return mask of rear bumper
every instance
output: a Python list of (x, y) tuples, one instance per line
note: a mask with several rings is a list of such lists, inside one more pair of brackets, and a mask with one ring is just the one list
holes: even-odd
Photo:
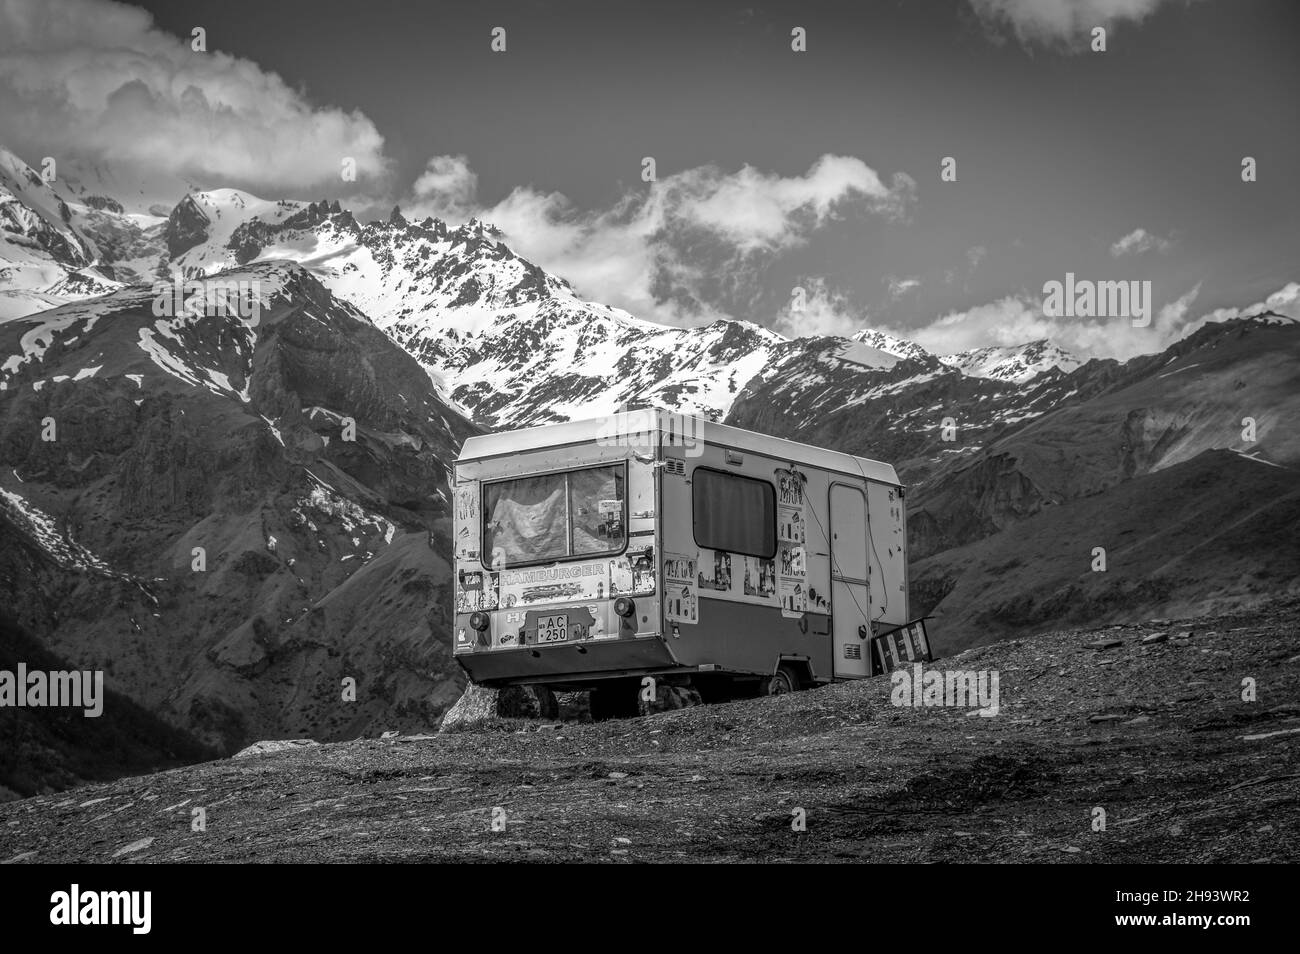
[(488, 686), (535, 683), (587, 682), (596, 679), (676, 670), (681, 667), (664, 640), (656, 635), (599, 641), (591, 640), (552, 646), (486, 650), (456, 654), (456, 659), (475, 683)]

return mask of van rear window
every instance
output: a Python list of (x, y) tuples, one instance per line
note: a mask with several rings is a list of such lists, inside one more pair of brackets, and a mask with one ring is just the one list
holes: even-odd
[(513, 479), (486, 484), (483, 491), (484, 517), (483, 561), (493, 569), (577, 558), (594, 557), (622, 552), (626, 543), (625, 488), (625, 464), (620, 464)]
[(700, 547), (769, 559), (776, 554), (776, 498), (774, 486), (769, 482), (716, 470), (696, 467), (692, 476), (693, 518), (695, 543)]

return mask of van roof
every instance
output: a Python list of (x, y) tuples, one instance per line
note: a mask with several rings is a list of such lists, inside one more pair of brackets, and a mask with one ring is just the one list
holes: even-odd
[(593, 443), (648, 432), (678, 435), (693, 435), (707, 445), (730, 447), (808, 466), (850, 474), (860, 474), (869, 480), (899, 486), (895, 468), (887, 463), (771, 436), (660, 409), (641, 409), (620, 412), (599, 418), (548, 424), (469, 437), (465, 442), (458, 461), (469, 461), (552, 447)]

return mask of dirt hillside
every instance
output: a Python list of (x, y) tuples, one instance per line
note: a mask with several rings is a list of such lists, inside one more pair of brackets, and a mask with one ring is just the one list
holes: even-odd
[[(1000, 714), (983, 718), (967, 709), (894, 707), (888, 677), (783, 696), (592, 724), (495, 722), (467, 731), (305, 746), (204, 764), (0, 805), (0, 861), (795, 861), (799, 860), (1108, 862), (1297, 861), (1300, 850), (1300, 600), (1235, 615), (1126, 624), (1102, 630), (1063, 632), (985, 646), (933, 663), (940, 670), (997, 670)], [(195, 808), (204, 808), (206, 830), (195, 832)], [(1247, 680), (1254, 680), (1254, 702), (1241, 698)]]

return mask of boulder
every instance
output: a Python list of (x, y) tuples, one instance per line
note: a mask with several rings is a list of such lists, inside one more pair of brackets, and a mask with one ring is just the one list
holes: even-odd
[(481, 722), (496, 716), (498, 691), (469, 683), (460, 698), (444, 715), (439, 727), (440, 732)]
[(521, 686), (510, 686), (499, 690), (482, 687), (470, 683), (460, 698), (444, 716), (439, 728), (440, 732), (481, 722), (494, 718), (543, 719), (557, 719), (559, 715), (559, 705), (555, 694), (545, 687)]

